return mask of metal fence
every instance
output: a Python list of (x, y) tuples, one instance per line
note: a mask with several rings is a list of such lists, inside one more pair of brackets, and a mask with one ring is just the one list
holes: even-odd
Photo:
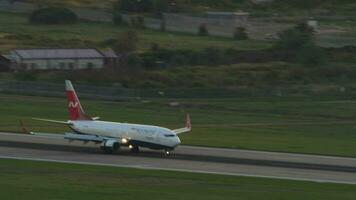
[[(333, 96), (337, 97), (342, 96), (356, 97), (356, 86), (347, 86), (349, 87), (334, 85), (319, 85), (299, 86), (281, 87), (255, 88), (236, 88), (232, 89), (226, 88), (194, 88), (190, 89), (176, 88), (154, 89), (128, 89), (117, 86), (100, 87), (82, 84), (75, 84), (75, 87), (78, 93), (82, 98), (93, 99), (97, 99), (117, 101), (124, 100), (132, 100), (144, 98), (222, 98), (239, 97), (243, 98), (256, 97), (284, 97), (307, 96)], [(7, 94), (27, 95), (38, 96), (61, 97), (65, 95), (64, 83), (33, 82), (31, 81), (18, 81), (0, 80), (0, 93)]]

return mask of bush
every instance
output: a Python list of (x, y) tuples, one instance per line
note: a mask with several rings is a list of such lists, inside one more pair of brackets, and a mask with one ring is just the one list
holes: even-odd
[(204, 64), (209, 65), (216, 65), (225, 63), (226, 57), (225, 59), (224, 53), (221, 49), (213, 47), (212, 47), (205, 49), (203, 52)]
[(247, 40), (248, 38), (248, 34), (247, 36), (246, 29), (243, 27), (237, 27), (234, 32), (234, 36), (233, 34), (234, 39), (239, 40)]
[(149, 69), (153, 69), (157, 68), (157, 64), (156, 63), (157, 61), (155, 57), (151, 56), (145, 56), (143, 57), (142, 58), (142, 66), (143, 64), (144, 68)]
[(52, 8), (45, 8), (36, 10), (32, 12), (29, 19), (30, 23), (37, 24), (72, 24), (77, 22), (78, 21), (78, 17), (77, 16), (74, 12), (67, 8), (58, 8), (54, 7)]
[(142, 66), (143, 62), (142, 58), (138, 55), (133, 53), (134, 54), (129, 54), (127, 58), (127, 63), (129, 68), (138, 68)]
[(116, 25), (122, 25), (123, 24), (123, 20), (122, 16), (120, 12), (114, 12), (113, 15), (113, 23)]
[(300, 51), (297, 56), (297, 62), (298, 62), (305, 65), (306, 66), (311, 66), (313, 67), (322, 65), (326, 63), (326, 55), (323, 49), (314, 45), (313, 43), (308, 43), (304, 45)]
[(152, 43), (150, 49), (152, 52), (156, 52), (160, 50), (160, 45), (157, 43)]
[(205, 24), (201, 24), (198, 29), (198, 35), (201, 36), (207, 36), (208, 35), (208, 31), (206, 25)]
[(173, 55), (170, 59), (170, 61), (169, 61), (171, 65), (175, 66), (179, 66), (188, 64), (189, 61), (188, 60), (183, 54), (175, 54), (177, 55)]
[(277, 43), (276, 46), (278, 49), (287, 50), (297, 51), (301, 49), (304, 45), (308, 43), (313, 42), (314, 38), (314, 33), (312, 29), (307, 25), (303, 23), (292, 28), (282, 32), (279, 34), (279, 38), (280, 38)]
[(134, 0), (121, 0), (118, 2), (117, 9), (121, 10), (119, 11), (130, 12), (137, 12), (135, 13), (149, 12), (153, 11), (153, 4), (152, 0), (142, 0), (138, 1)]

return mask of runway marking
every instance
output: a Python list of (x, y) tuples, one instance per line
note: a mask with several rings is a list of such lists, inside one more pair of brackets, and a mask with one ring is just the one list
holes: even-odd
[(256, 150), (238, 149), (224, 148), (214, 147), (196, 146), (180, 145), (181, 147), (194, 149), (207, 150), (212, 150), (225, 151), (239, 153), (237, 152), (254, 153), (262, 154), (277, 155), (286, 155), (304, 157), (316, 158), (335, 159), (339, 159), (356, 161), (356, 158), (350, 157), (337, 156), (325, 155), (311, 154), (293, 153), (283, 152), (263, 151)]
[[(296, 157), (305, 157), (314, 158), (335, 159), (341, 159), (345, 160), (356, 161), (356, 158), (350, 157), (323, 155), (305, 154), (299, 153), (277, 152), (262, 151), (256, 150), (235, 149), (227, 148), (212, 147), (198, 146), (180, 145), (180, 147), (195, 149), (206, 150), (211, 150), (224, 151), (238, 153), (238, 152), (253, 153), (269, 155), (288, 155)], [(48, 137), (46, 136), (37, 135), (36, 138), (53, 139), (63, 139), (63, 141), (68, 141), (64, 139), (64, 133), (62, 138), (58, 135), (60, 134), (49, 134), (48, 132)], [(0, 135), (14, 136), (18, 136), (33, 137), (35, 136), (30, 134), (8, 133), (0, 132)]]
[(48, 162), (68, 164), (77, 164), (82, 165), (99, 166), (112, 167), (131, 168), (135, 169), (154, 170), (173, 171), (180, 172), (197, 173), (206, 174), (221, 175), (236, 176), (245, 177), (262, 178), (275, 179), (284, 180), (305, 181), (319, 183), (328, 183), (343, 184), (356, 185), (356, 182), (340, 181), (327, 180), (317, 179), (299, 178), (289, 177), (269, 176), (261, 175), (246, 174), (236, 173), (229, 173), (209, 171), (197, 170), (177, 169), (169, 168), (165, 168), (145, 166), (130, 165), (114, 164), (96, 163), (90, 162), (70, 161), (62, 160), (48, 159), (32, 158), (24, 157), (4, 156), (0, 156), (0, 160), (1, 159), (24, 160), (29, 161)]

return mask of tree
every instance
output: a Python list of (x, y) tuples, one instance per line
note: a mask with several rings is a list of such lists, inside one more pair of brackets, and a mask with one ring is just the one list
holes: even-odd
[(326, 63), (326, 56), (324, 50), (321, 48), (312, 43), (306, 43), (308, 44), (304, 44), (299, 52), (298, 51), (297, 58), (297, 62), (298, 62), (306, 66), (320, 66)]
[(201, 36), (207, 36), (208, 35), (208, 31), (205, 24), (201, 24), (198, 29), (198, 35)]
[(113, 19), (112, 17), (113, 22), (115, 25), (119, 25), (123, 24), (123, 19), (121, 13), (117, 11), (116, 10), (113, 14)]
[(143, 62), (142, 58), (138, 55), (134, 53), (130, 53), (132, 54), (128, 54), (127, 59), (127, 63), (130, 68), (133, 69), (135, 68), (136, 69), (141, 67), (143, 63)]
[(289, 56), (293, 55), (292, 56), (293, 61), (301, 63), (307, 66), (317, 66), (325, 63), (326, 58), (325, 53), (322, 48), (318, 47), (315, 42), (314, 33), (313, 28), (304, 23), (300, 23), (291, 29), (285, 31), (279, 34), (280, 39), (277, 43), (276, 48), (280, 51), (285, 53)]
[(234, 35), (234, 39), (239, 40), (247, 40), (248, 38), (248, 34), (247, 36), (246, 29), (243, 27), (237, 27), (235, 30)]
[(292, 28), (282, 32), (279, 35), (279, 39), (276, 45), (277, 48), (279, 49), (291, 51), (297, 51), (301, 49), (305, 44), (314, 42), (314, 33), (313, 29), (308, 26), (307, 24), (303, 23)]
[(136, 50), (138, 41), (139, 41), (138, 34), (133, 30), (128, 30), (130, 31), (121, 32), (118, 37), (118, 39), (114, 45), (113, 44), (113, 49), (117, 52), (121, 54), (126, 54), (132, 52)]
[[(294, 7), (306, 9), (312, 9), (324, 3), (327, 0), (289, 0), (287, 2), (289, 6)], [(286, 4), (286, 1), (284, 0), (276, 0), (275, 4)]]

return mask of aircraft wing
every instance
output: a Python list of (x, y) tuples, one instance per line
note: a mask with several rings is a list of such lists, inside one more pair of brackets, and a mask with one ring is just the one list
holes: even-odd
[[(22, 120), (20, 120), (20, 124), (22, 127), (23, 131), (25, 134), (29, 134), (36, 137), (54, 139), (65, 139), (71, 141), (77, 141), (90, 142), (99, 143), (104, 142), (110, 140), (115, 140), (121, 144), (127, 144), (129, 140), (125, 138), (116, 138), (106, 137), (95, 135), (84, 134), (70, 133), (60, 134), (50, 133), (36, 132), (32, 132), (28, 131), (24, 124)], [(32, 118), (35, 120), (62, 124), (67, 125), (69, 125), (73, 124), (71, 122), (67, 122), (54, 120), (43, 119), (37, 118)]]
[[(72, 141), (78, 141), (91, 142), (100, 143), (108, 140), (112, 140), (116, 138), (114, 138), (106, 137), (94, 135), (74, 134), (76, 133), (65, 133), (64, 138), (65, 139)], [(118, 140), (119, 144), (121, 140)]]
[(58, 134), (52, 133), (32, 132), (29, 133), (29, 134), (36, 137), (52, 139), (59, 139), (73, 141), (92, 142), (97, 143), (101, 143), (110, 140), (115, 140), (121, 144), (126, 145), (129, 143), (129, 139), (123, 138), (116, 138), (106, 137), (94, 135), (90, 135), (73, 133)]
[(189, 128), (182, 128), (178, 129), (172, 130), (174, 133), (178, 135), (178, 134), (185, 133), (191, 131), (191, 129)]
[(64, 135), (62, 134), (47, 133), (37, 132), (29, 132), (30, 135), (42, 138), (57, 139), (64, 139)]
[(90, 135), (71, 133), (60, 134), (48, 133), (34, 132), (30, 132), (30, 134), (36, 137), (54, 139), (65, 139), (71, 141), (78, 141), (89, 142), (100, 143), (109, 140), (117, 140), (118, 142), (123, 144), (125, 141), (125, 140), (107, 137), (100, 136), (94, 135)]

